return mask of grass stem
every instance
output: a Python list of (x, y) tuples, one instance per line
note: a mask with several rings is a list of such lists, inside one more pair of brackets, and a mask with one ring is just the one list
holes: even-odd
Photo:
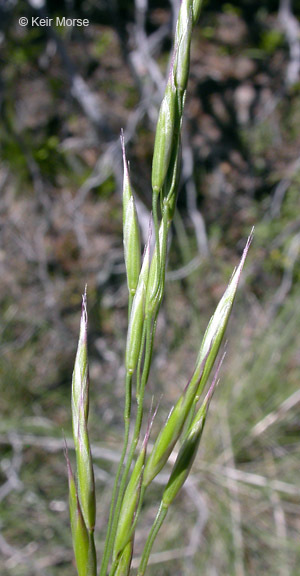
[(111, 537), (115, 512), (115, 506), (117, 495), (119, 482), (128, 446), (130, 426), (131, 400), (132, 375), (127, 373), (125, 387), (126, 387), (125, 398), (124, 423), (124, 440), (122, 452), (116, 475), (113, 489), (111, 502), (105, 544), (102, 563), (100, 571), (100, 576), (106, 576), (110, 555), (112, 547), (111, 542)]
[(168, 508), (165, 507), (161, 504), (156, 517), (149, 534), (145, 545), (137, 576), (144, 576), (146, 569), (148, 564), (149, 558), (153, 544), (168, 512)]

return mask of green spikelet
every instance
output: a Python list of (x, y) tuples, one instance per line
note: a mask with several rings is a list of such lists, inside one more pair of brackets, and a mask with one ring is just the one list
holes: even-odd
[(89, 382), (87, 348), (87, 323), (86, 292), (83, 297), (79, 339), (73, 374), (72, 385), (72, 413), (73, 433), (75, 448), (77, 469), (78, 487), (78, 494), (80, 505), (85, 523), (90, 533), (94, 529), (96, 508), (95, 499), (94, 474), (89, 440), (87, 427), (89, 407)]
[(177, 116), (177, 94), (172, 71), (171, 72), (160, 109), (156, 131), (152, 168), (152, 187), (155, 194), (158, 194), (162, 189), (169, 166), (172, 150), (174, 143), (174, 133), (176, 128)]
[(147, 289), (149, 270), (149, 255), (150, 251), (149, 240), (145, 249), (143, 264), (141, 270), (135, 295), (133, 300), (129, 323), (127, 338), (125, 361), (126, 369), (127, 373), (132, 374), (135, 370), (138, 361), (142, 337), (143, 324), (145, 313), (145, 306)]
[(127, 277), (128, 290), (132, 296), (135, 294), (137, 288), (141, 265), (141, 251), (139, 227), (138, 222), (134, 198), (131, 184), (129, 174), (125, 151), (124, 138), (122, 134), (121, 139), (123, 155), (123, 231), (123, 235), (124, 253)]

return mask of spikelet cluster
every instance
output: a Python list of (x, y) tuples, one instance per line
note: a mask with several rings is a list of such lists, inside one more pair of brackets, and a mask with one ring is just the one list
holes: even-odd
[[(123, 240), (129, 303), (129, 318), (125, 354), (126, 381), (125, 379), (124, 442), (122, 455), (115, 482), (101, 567), (99, 576), (129, 576), (134, 548), (134, 536), (146, 490), (160, 471), (164, 468), (177, 443), (182, 442), (168, 481), (163, 488), (157, 515), (147, 539), (138, 571), (138, 576), (144, 576), (153, 543), (172, 503), (187, 479), (196, 456), (204, 428), (211, 399), (217, 384), (221, 361), (215, 366), (232, 309), (240, 277), (252, 239), (253, 233), (249, 237), (239, 265), (235, 271), (206, 329), (191, 377), (173, 407), (165, 424), (154, 441), (152, 451), (147, 456), (147, 448), (153, 416), (148, 427), (144, 440), (136, 456), (143, 420), (143, 401), (150, 370), (157, 317), (164, 293), (168, 234), (175, 213), (180, 173), (181, 129), (189, 72), (192, 31), (201, 11), (201, 0), (182, 0), (177, 22), (172, 63), (158, 117), (154, 146), (152, 169), (152, 209), (155, 244), (151, 251), (151, 225), (143, 257), (141, 259), (141, 243), (134, 191), (132, 187), (123, 134), (121, 138), (123, 157)], [(87, 314), (85, 293), (83, 300), (79, 340), (72, 382), (72, 416), (77, 476), (75, 480), (68, 457), (69, 500), (72, 535), (78, 576), (96, 576), (96, 556), (93, 536), (96, 510), (93, 465), (88, 433), (89, 391), (87, 344)], [(136, 416), (130, 446), (129, 437), (134, 385), (135, 383)], [(214, 377), (206, 395), (201, 399), (213, 370)]]

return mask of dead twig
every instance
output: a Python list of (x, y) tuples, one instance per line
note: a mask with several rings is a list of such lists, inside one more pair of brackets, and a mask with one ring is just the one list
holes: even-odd
[(278, 20), (288, 42), (290, 55), (286, 76), (286, 82), (288, 86), (292, 86), (299, 81), (300, 73), (300, 28), (299, 23), (292, 11), (292, 0), (280, 0), (278, 16)]
[(269, 427), (278, 422), (291, 410), (300, 403), (300, 390), (296, 390), (293, 394), (289, 396), (286, 400), (282, 402), (278, 408), (268, 414), (254, 426), (250, 432), (250, 435), (254, 438), (256, 438), (263, 434)]

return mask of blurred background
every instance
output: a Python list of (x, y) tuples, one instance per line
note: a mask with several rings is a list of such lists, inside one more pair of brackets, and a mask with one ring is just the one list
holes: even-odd
[[(88, 284), (90, 374), (91, 378), (90, 433), (95, 461), (98, 502), (96, 537), (99, 556), (102, 548), (110, 495), (123, 433), (124, 348), (127, 326), (127, 293), (122, 244), (121, 165), (120, 130), (124, 129), (142, 233), (147, 232), (151, 203), (151, 160), (158, 109), (164, 90), (179, 0), (97, 0), (31, 1), (2, 0), (0, 4), (0, 116), (0, 275), (1, 344), (0, 351), (0, 552), (2, 576), (70, 576), (75, 574), (67, 506), (67, 480), (63, 436), (71, 438), (70, 385), (79, 327), (81, 295)], [(242, 0), (230, 2), (204, 1), (202, 15), (193, 35), (190, 76), (183, 130), (183, 157), (178, 209), (172, 230), (165, 297), (159, 321), (146, 407), (163, 396), (154, 427), (157, 431), (192, 372), (204, 330), (240, 256), (251, 227), (255, 224), (255, 237), (245, 267), (228, 333), (228, 350), (219, 388), (215, 395), (200, 451), (189, 481), (170, 512), (153, 552), (149, 575), (245, 575), (300, 576), (299, 385), (300, 363), (300, 255), (300, 3), (296, 0)], [(156, 512), (164, 477), (149, 492), (135, 544), (138, 557)], [(88, 18), (89, 26), (31, 26), (31, 18)], [(18, 24), (21, 17), (29, 19), (27, 27)]]

